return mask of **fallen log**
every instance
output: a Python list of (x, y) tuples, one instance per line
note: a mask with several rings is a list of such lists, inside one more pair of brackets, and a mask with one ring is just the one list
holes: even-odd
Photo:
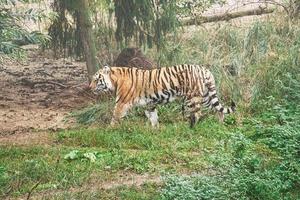
[(232, 19), (246, 16), (257, 15), (267, 14), (271, 13), (275, 11), (275, 8), (259, 7), (258, 8), (250, 10), (234, 12), (230, 13), (225, 13), (216, 15), (208, 16), (202, 16), (190, 17), (184, 18), (180, 20), (181, 24), (181, 25), (186, 26), (193, 25), (197, 25), (205, 23), (220, 21), (227, 21)]

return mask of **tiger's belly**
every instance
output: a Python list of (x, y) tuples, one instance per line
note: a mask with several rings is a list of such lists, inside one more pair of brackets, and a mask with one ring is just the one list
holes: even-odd
[(137, 101), (137, 105), (144, 106), (144, 105), (153, 104), (163, 104), (168, 103), (173, 101), (178, 97), (175, 92), (171, 91), (159, 91), (161, 92), (156, 93), (143, 97), (139, 98)]

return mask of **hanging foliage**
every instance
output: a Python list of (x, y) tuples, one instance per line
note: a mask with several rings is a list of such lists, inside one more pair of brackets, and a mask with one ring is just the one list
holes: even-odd
[(115, 35), (117, 41), (120, 45), (127, 46), (130, 40), (134, 37), (139, 46), (146, 45), (152, 48), (153, 42), (159, 50), (162, 43), (163, 37), (170, 32), (174, 32), (179, 24), (176, 15), (176, 0), (140, 0), (132, 1), (114, 0), (115, 8), (115, 14), (117, 27)]
[(22, 45), (33, 44), (37, 44), (41, 45), (45, 44), (49, 42), (50, 38), (38, 31), (34, 31), (30, 32), (22, 25), (23, 20), (31, 21), (35, 22), (40, 21), (46, 17), (42, 11), (37, 9), (33, 9), (21, 10), (16, 9), (16, 5), (19, 3), (29, 3), (32, 1), (26, 0), (0, 0), (0, 63), (5, 54), (11, 57), (17, 59), (22, 58), (25, 52), (21, 47)]
[[(74, 56), (78, 58), (82, 57), (84, 53), (82, 41), (80, 37), (79, 11), (83, 11), (79, 0), (54, 0), (51, 5), (53, 10), (56, 14), (56, 18), (52, 22), (48, 30), (49, 34), (52, 38), (51, 47), (54, 51), (56, 55), (70, 56)], [(90, 19), (92, 23), (93, 33), (96, 37), (94, 42), (96, 42), (101, 48), (108, 45), (109, 38), (111, 38), (112, 32), (112, 25), (108, 22), (112, 22), (111, 17), (113, 10), (113, 2), (110, 0), (89, 0), (89, 10), (86, 11), (89, 12)]]
[(50, 35), (52, 39), (50, 47), (54, 50), (55, 56), (59, 55), (63, 55), (64, 57), (69, 56), (75, 55), (77, 57), (81, 57), (83, 53), (82, 42), (80, 38), (79, 29), (77, 25), (78, 13), (75, 8), (76, 8), (76, 1), (68, 0), (54, 0), (51, 6), (53, 10), (56, 14), (56, 18), (53, 21), (48, 30)]
[[(197, 11), (203, 11), (213, 3), (220, 3), (224, 0), (132, 0), (128, 1), (122, 0), (90, 0), (90, 14), (93, 26), (93, 30), (96, 38), (98, 48), (111, 48), (113, 41), (111, 35), (114, 33), (117, 44), (120, 49), (127, 47), (133, 43), (138, 47), (145, 46), (149, 47), (156, 46), (157, 50), (161, 51), (164, 47), (165, 36), (169, 33), (175, 33), (180, 24), (179, 19), (183, 16), (189, 15)], [(52, 38), (52, 48), (60, 54), (81, 56), (83, 51), (77, 24), (78, 15), (75, 8), (77, 1), (67, 0), (54, 0), (52, 7), (58, 16), (49, 29), (49, 33)]]

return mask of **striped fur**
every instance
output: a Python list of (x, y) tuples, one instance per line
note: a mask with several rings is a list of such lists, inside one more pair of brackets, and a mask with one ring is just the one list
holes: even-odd
[(221, 105), (217, 96), (214, 77), (208, 69), (198, 65), (176, 65), (178, 66), (167, 67), (150, 70), (146, 70), (134, 68), (120, 67), (105, 67), (97, 72), (94, 76), (90, 86), (94, 93), (99, 93), (103, 91), (113, 91), (116, 95), (116, 103), (111, 124), (114, 124), (124, 117), (129, 109), (136, 105), (150, 105), (151, 109), (145, 112), (154, 127), (158, 125), (157, 112), (155, 108), (156, 104), (166, 103), (170, 102), (179, 97), (183, 98), (190, 114), (190, 123), (192, 127), (201, 117), (201, 107), (202, 105), (213, 108), (223, 115), (234, 112), (235, 108), (234, 102), (231, 107), (226, 108)]

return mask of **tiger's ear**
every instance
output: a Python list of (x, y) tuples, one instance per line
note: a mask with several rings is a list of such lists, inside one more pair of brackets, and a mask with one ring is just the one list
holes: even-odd
[(103, 67), (103, 71), (106, 75), (107, 74), (110, 72), (110, 67), (106, 65)]

